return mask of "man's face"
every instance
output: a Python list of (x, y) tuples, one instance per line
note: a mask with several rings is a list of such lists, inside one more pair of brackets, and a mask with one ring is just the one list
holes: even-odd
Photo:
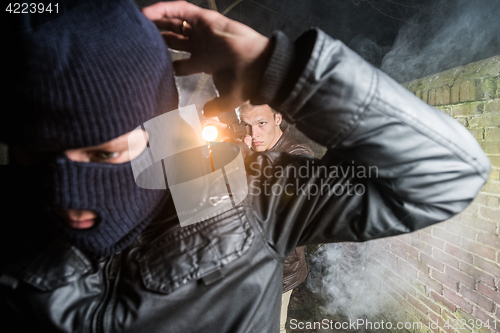
[[(147, 134), (142, 130), (136, 130), (99, 145), (75, 149), (66, 150), (65, 155), (72, 161), (88, 163), (90, 162), (118, 164), (127, 162), (137, 157), (146, 148)], [(87, 229), (91, 227), (95, 224), (97, 216), (95, 212), (88, 210), (64, 209), (56, 209), (56, 214), (60, 216), (68, 226), (77, 229)], [(17, 160), (21, 160), (27, 164), (37, 163), (37, 159), (29, 159), (29, 155), (19, 152), (19, 157), (15, 156)]]
[(279, 126), (281, 122), (282, 118), (281, 114), (274, 114), (271, 108), (267, 105), (259, 105), (250, 110), (242, 112), (240, 116), (242, 121), (245, 125), (247, 132), (252, 138), (252, 146), (255, 151), (265, 151), (273, 147), (279, 139), (282, 133), (282, 132)]

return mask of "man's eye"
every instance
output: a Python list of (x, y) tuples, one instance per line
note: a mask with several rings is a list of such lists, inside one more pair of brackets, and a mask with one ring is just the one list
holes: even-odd
[(244, 124), (245, 127), (249, 127), (249, 125), (248, 124)]
[(258, 124), (262, 125), (266, 124), (266, 122), (261, 122)]
[(113, 152), (101, 151), (99, 152), (95, 152), (93, 155), (93, 159), (99, 161), (104, 161), (112, 159), (118, 157), (119, 153), (120, 152)]

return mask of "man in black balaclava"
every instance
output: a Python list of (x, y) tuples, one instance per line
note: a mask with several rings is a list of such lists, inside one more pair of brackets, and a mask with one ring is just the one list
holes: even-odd
[[(11, 146), (16, 164), (9, 165), (10, 201), (18, 204), (4, 207), (4, 212), (15, 212), (1, 227), (17, 226), (16, 243), (5, 247), (0, 268), (0, 323), (2, 332), (130, 332), (209, 333), (278, 332), (284, 258), (298, 246), (328, 242), (361, 241), (407, 233), (447, 219), (465, 209), (488, 178), (490, 163), (470, 132), (447, 115), (431, 107), (319, 29), (308, 30), (294, 42), (278, 31), (270, 40), (246, 26), (216, 13), (182, 1), (161, 3), (143, 9), (144, 16), (129, 0), (68, 2), (64, 14), (41, 23), (37, 14), (11, 16), (18, 29), (10, 35), (9, 56), (14, 74), (8, 76), (8, 93), (16, 108), (2, 115), (0, 138)], [(238, 185), (248, 186), (248, 195), (228, 210), (181, 227), (169, 190), (146, 190), (135, 185), (132, 162), (148, 154), (141, 124), (178, 105), (171, 64), (163, 38), (148, 19), (164, 30), (163, 37), (171, 47), (191, 53), (191, 58), (173, 64), (178, 76), (202, 71), (212, 74), (220, 95), (204, 106), (208, 117), (233, 109), (249, 99), (254, 104), (268, 104), (308, 136), (329, 149), (322, 159), (276, 152), (257, 152), (246, 155), (246, 177)], [(133, 142), (129, 151), (123, 150), (126, 135), (136, 129)], [(219, 178), (232, 183), (235, 175), (229, 171)], [(372, 176), (356, 172), (369, 167), (377, 169)], [(147, 138), (151, 144), (160, 137), (148, 131)], [(209, 197), (208, 204), (215, 207), (222, 202)], [(177, 183), (169, 184), (172, 194)]]
[[(3, 115), (0, 134), (1, 139), (13, 147), (13, 161), (19, 160), (19, 156), (41, 156), (47, 159), (27, 173), (36, 173), (40, 180), (26, 185), (19, 183), (15, 185), (37, 192), (39, 202), (43, 201), (57, 226), (73, 243), (86, 252), (99, 255), (112, 255), (130, 244), (165, 205), (167, 191), (143, 189), (136, 185), (128, 157), (128, 133), (144, 122), (160, 114), (177, 108), (177, 93), (173, 78), (172, 67), (167, 48), (154, 25), (128, 1), (72, 1), (65, 12), (50, 20), (43, 20), (46, 16), (35, 14), (25, 14), (14, 17), (17, 32), (10, 31), (12, 59), (17, 65), (10, 78), (13, 82), (9, 89), (9, 99), (15, 102), (16, 110)], [(47, 180), (44, 188), (34, 189), (41, 179)], [(26, 179), (26, 174), (19, 176), (18, 183)], [(138, 156), (145, 147), (136, 148)]]

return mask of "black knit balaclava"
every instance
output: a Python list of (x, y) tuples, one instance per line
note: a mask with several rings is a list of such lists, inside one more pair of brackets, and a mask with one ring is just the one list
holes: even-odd
[(62, 14), (43, 20), (38, 14), (18, 16), (9, 22), (13, 29), (8, 38), (12, 70), (7, 77), (9, 81), (8, 94), (16, 108), (3, 113), (0, 125), (0, 141), (37, 153), (53, 154), (53, 158), (45, 162), (43, 176), (48, 185), (40, 195), (50, 208), (90, 210), (98, 214), (97, 224), (86, 230), (74, 230), (64, 226), (63, 231), (70, 241), (84, 251), (99, 255), (109, 255), (121, 250), (132, 242), (150, 221), (158, 215), (166, 201), (167, 191), (143, 189), (135, 184), (130, 162), (122, 164), (88, 163), (70, 161), (63, 152), (68, 149), (95, 146), (111, 140), (133, 130), (138, 126), (160, 114), (176, 108), (178, 100), (168, 50), (156, 27), (139, 11), (132, 1), (124, 0), (90, 1), (59, 1)]

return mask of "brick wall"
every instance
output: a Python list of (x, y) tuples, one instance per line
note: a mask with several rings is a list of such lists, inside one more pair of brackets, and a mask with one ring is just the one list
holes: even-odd
[[(374, 260), (373, 265), (381, 274), (384, 285), (390, 292), (393, 302), (384, 312), (383, 319), (391, 321), (419, 321), (425, 324), (424, 329), (407, 329), (411, 332), (431, 331), (436, 332), (489, 332), (500, 331), (500, 127), (500, 55), (489, 59), (406, 83), (406, 87), (424, 101), (451, 115), (468, 129), (478, 141), (492, 162), (492, 170), (489, 180), (473, 203), (462, 213), (445, 222), (411, 234), (370, 242)], [(484, 322), (489, 321), (489, 329), (478, 329), (478, 319)], [(474, 328), (461, 327), (463, 322), (456, 320), (474, 321)], [(451, 326), (458, 324), (455, 329), (446, 325), (446, 319)], [(391, 332), (400, 332), (403, 330), (391, 330)], [(430, 325), (430, 320), (437, 324)]]

